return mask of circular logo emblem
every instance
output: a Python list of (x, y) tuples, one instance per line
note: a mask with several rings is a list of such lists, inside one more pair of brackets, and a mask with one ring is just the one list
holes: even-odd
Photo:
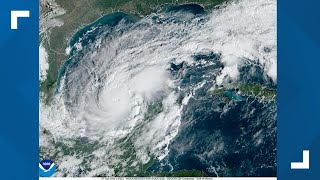
[(50, 177), (55, 173), (56, 167), (54, 163), (50, 160), (45, 159), (43, 160), (39, 163), (39, 175), (42, 177)]

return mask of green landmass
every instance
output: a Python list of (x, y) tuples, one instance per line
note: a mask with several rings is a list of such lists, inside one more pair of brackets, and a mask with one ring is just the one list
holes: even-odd
[[(57, 83), (59, 70), (67, 58), (65, 51), (72, 36), (74, 34), (84, 26), (91, 23), (105, 15), (110, 13), (119, 11), (124, 12), (142, 17), (158, 10), (161, 5), (168, 4), (177, 4), (196, 3), (203, 6), (207, 11), (227, 0), (89, 0), (55, 0), (57, 4), (67, 12), (57, 18), (63, 21), (63, 25), (59, 27), (55, 27), (50, 30), (49, 36), (41, 36), (40, 39), (48, 54), (49, 68), (47, 72), (47, 77), (45, 81), (40, 83), (40, 91), (44, 93), (45, 102), (48, 103)], [(48, 4), (41, 4), (41, 14), (52, 11), (52, 7)]]
[(218, 87), (217, 87), (213, 90), (209, 90), (208, 93), (209, 96), (213, 96), (221, 94), (231, 100), (240, 100), (244, 99), (241, 97), (253, 97), (258, 98), (258, 99), (263, 101), (270, 102), (270, 101), (275, 102), (277, 97), (277, 94), (275, 89), (268, 88), (262, 85), (253, 83), (232, 83), (234, 84), (229, 84), (224, 86)]
[(263, 86), (258, 84), (253, 84), (249, 83), (247, 84), (238, 84), (237, 86), (239, 89), (241, 94), (242, 94), (245, 96), (251, 96), (261, 98), (268, 100), (276, 101), (276, 90), (270, 89), (267, 88)]

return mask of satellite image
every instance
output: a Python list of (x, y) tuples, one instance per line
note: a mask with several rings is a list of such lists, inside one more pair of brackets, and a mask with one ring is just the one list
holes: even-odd
[(40, 72), (39, 77), (40, 99), (40, 150), (39, 159), (51, 159), (57, 166), (55, 177), (152, 177), (269, 177), (277, 175), (276, 148), (277, 101), (276, 0), (75, 0), (40, 0)]

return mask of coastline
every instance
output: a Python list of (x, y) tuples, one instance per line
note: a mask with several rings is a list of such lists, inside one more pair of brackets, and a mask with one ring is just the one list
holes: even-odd
[[(228, 0), (187, 1), (172, 3), (172, 1), (157, 4), (149, 8), (153, 10), (148, 13), (144, 13), (136, 7), (136, 11), (126, 11), (122, 6), (116, 9), (101, 11), (101, 13), (93, 12), (93, 8), (86, 8), (82, 14), (91, 14), (90, 17), (84, 17), (76, 19), (77, 22), (69, 22), (69, 18), (73, 19), (72, 15), (74, 11), (70, 9), (69, 5), (64, 5), (62, 0), (43, 0), (40, 5), (42, 12), (40, 18), (43, 23), (39, 26), (41, 30), (39, 46), (41, 45), (46, 51), (48, 55), (47, 62), (49, 65), (46, 75), (39, 83), (43, 101), (47, 104), (52, 100), (52, 96), (59, 83), (59, 76), (63, 70), (64, 65), (72, 51), (66, 52), (70, 46), (75, 43), (75, 38), (79, 33), (83, 33), (89, 28), (102, 21), (108, 16), (114, 13), (123, 13), (129, 16), (134, 16), (138, 18), (142, 18), (156, 12), (163, 10), (166, 6), (194, 4), (201, 6), (205, 10), (210, 10), (222, 4)], [(77, 28), (74, 28), (67, 23), (70, 23)], [(47, 25), (45, 22), (53, 22)], [(79, 4), (81, 5), (82, 1), (78, 1)], [(72, 4), (77, 2), (69, 2)], [(54, 14), (54, 16), (50, 16), (50, 14)], [(78, 24), (80, 25), (73, 25)]]

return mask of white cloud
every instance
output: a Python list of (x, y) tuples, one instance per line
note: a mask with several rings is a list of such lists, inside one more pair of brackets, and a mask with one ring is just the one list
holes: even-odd
[(41, 44), (39, 47), (39, 79), (42, 83), (42, 81), (46, 80), (47, 76), (47, 71), (49, 68), (48, 59), (48, 55), (45, 49)]

